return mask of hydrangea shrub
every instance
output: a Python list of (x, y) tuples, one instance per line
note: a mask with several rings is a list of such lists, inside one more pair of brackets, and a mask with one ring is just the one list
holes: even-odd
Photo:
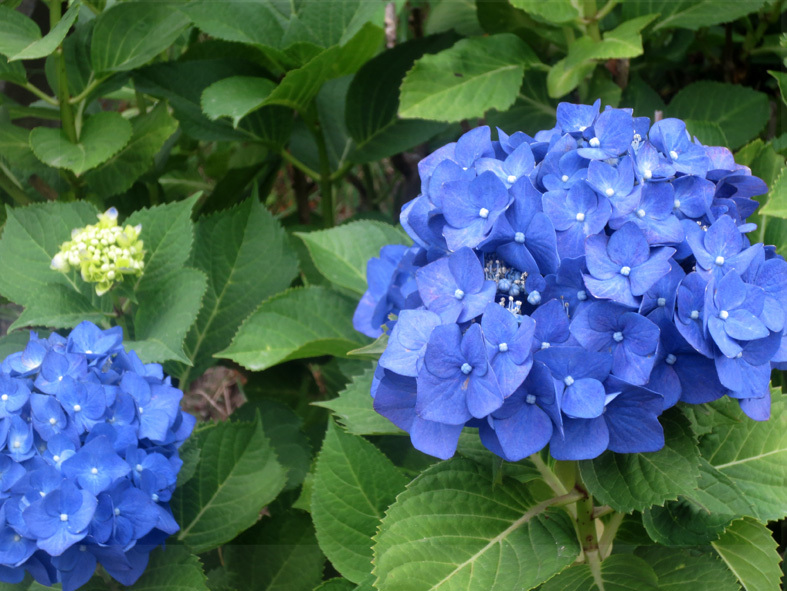
[(784, 332), (787, 309), (787, 262), (771, 248), (746, 237), (756, 226), (745, 221), (759, 205), (752, 197), (766, 193), (767, 186), (725, 148), (704, 146), (689, 134), (683, 121), (669, 118), (653, 122), (626, 109), (601, 109), (599, 100), (593, 105), (559, 104), (556, 127), (530, 135), (500, 131), (493, 142), (490, 127), (478, 127), (420, 161), (421, 195), (404, 206), (400, 221), (416, 245), (408, 249), (384, 247), (381, 258), (369, 261), (370, 287), (356, 310), (355, 328), (374, 338), (391, 331), (372, 385), (375, 409), (409, 434), (416, 449), (444, 459), (453, 456), (463, 426), (477, 427), (483, 445), (506, 460), (518, 461), (546, 447), (557, 460), (586, 460), (609, 450), (620, 453), (651, 452), (663, 448), (665, 438), (657, 417), (678, 402), (706, 403), (729, 395), (753, 420), (767, 420), (770, 413), (770, 371), (787, 361)]

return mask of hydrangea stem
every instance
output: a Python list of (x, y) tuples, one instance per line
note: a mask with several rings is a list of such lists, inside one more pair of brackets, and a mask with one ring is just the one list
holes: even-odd
[(590, 567), (595, 583), (601, 589), (605, 588), (601, 577), (601, 556), (596, 528), (596, 520), (594, 516), (594, 504), (592, 496), (586, 490), (580, 476), (578, 462), (576, 468), (576, 480), (575, 489), (585, 494), (576, 502), (576, 528), (585, 561)]

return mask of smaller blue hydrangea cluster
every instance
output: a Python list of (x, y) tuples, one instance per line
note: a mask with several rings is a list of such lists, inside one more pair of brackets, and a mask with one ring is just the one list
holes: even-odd
[(21, 582), (26, 570), (43, 586), (61, 582), (64, 591), (75, 590), (91, 578), (99, 562), (110, 575), (126, 586), (135, 583), (146, 567), (150, 551), (179, 529), (168, 505), (182, 464), (177, 449), (191, 433), (196, 419), (180, 410), (181, 391), (172, 386), (159, 364), (143, 364), (134, 352), (125, 353), (120, 327), (104, 330), (84, 321), (65, 338), (54, 333), (44, 340), (32, 333), (26, 348), (5, 358), (0, 366), (0, 581)]
[(452, 456), (464, 426), (477, 427), (484, 446), (513, 462), (549, 446), (551, 456), (561, 460), (591, 459), (606, 450), (623, 453), (656, 451), (665, 445), (659, 414), (679, 401), (702, 404), (726, 395), (738, 400), (743, 411), (754, 420), (767, 420), (770, 410), (769, 380), (771, 368), (787, 366), (787, 262), (771, 248), (746, 237), (756, 226), (745, 221), (759, 205), (752, 197), (766, 193), (768, 187), (724, 147), (704, 147), (677, 118), (654, 122), (627, 109), (601, 109), (598, 101), (593, 105), (559, 104), (556, 127), (534, 134), (498, 132), (495, 142), (488, 127), (474, 129), (420, 161), (421, 194), (402, 209), (401, 223), (415, 243), (414, 247), (388, 246), (368, 266), (369, 287), (354, 316), (356, 329), (372, 337), (389, 334), (372, 386), (375, 409), (409, 434), (416, 448), (443, 459)]

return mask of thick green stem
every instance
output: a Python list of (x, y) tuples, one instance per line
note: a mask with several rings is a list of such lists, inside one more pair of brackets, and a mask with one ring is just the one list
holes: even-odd
[(585, 562), (589, 565), (595, 582), (600, 589), (604, 588), (601, 576), (601, 557), (596, 529), (596, 521), (594, 517), (594, 505), (592, 497), (586, 492), (578, 474), (575, 489), (583, 493), (583, 497), (576, 504), (577, 513), (576, 520), (576, 528), (578, 537), (581, 544)]
[(584, 0), (583, 4), (585, 21), (587, 21), (587, 34), (595, 41), (602, 41), (597, 19), (597, 9), (596, 0)]
[(605, 527), (599, 542), (599, 550), (601, 559), (607, 558), (611, 553), (614, 539), (617, 533), (619, 528), (623, 521), (625, 514), (615, 512), (610, 518), (605, 525)]
[(40, 89), (31, 83), (28, 82), (20, 86), (28, 91), (33, 94), (40, 99), (53, 106), (58, 106), (58, 100), (50, 96)]
[(302, 162), (286, 150), (282, 149), (280, 154), (284, 160), (288, 162), (311, 178), (316, 181), (320, 178), (320, 173), (319, 173)]
[(565, 495), (568, 491), (560, 480), (549, 468), (540, 457), (539, 453), (536, 453), (528, 457), (535, 466), (542, 478), (551, 489), (558, 495)]
[[(61, 45), (56, 51), (57, 76), (58, 82), (57, 94), (60, 107), (61, 123), (63, 130), (70, 142), (76, 144), (78, 141), (78, 136), (75, 124), (74, 114), (70, 100), (65, 56)], [(61, 5), (59, 0), (51, 0), (49, 5), (50, 11), (50, 30), (54, 28), (60, 20), (61, 16)]]

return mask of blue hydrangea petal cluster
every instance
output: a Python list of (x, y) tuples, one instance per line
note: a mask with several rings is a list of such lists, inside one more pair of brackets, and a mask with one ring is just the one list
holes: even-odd
[(402, 208), (401, 223), (416, 245), (387, 247), (368, 266), (369, 290), (357, 308), (355, 328), (371, 336), (390, 335), (371, 388), (376, 410), (409, 433), (415, 448), (443, 459), (453, 455), (463, 426), (475, 427), (486, 448), (513, 462), (548, 446), (553, 457), (563, 460), (590, 459), (607, 450), (623, 453), (656, 451), (665, 444), (658, 416), (676, 403), (706, 403), (728, 394), (754, 420), (767, 420), (770, 410), (769, 381), (771, 368), (787, 368), (787, 262), (770, 247), (754, 243), (746, 235), (756, 227), (745, 219), (758, 207), (753, 197), (767, 192), (767, 186), (725, 148), (703, 146), (678, 118), (652, 122), (625, 109), (601, 109), (599, 100), (593, 105), (559, 104), (556, 127), (529, 135), (520, 131), (510, 134), (479, 126), (420, 162), (421, 194)]
[(181, 391), (172, 386), (159, 364), (143, 364), (134, 352), (124, 351), (120, 327), (102, 330), (90, 322), (82, 322), (66, 338), (54, 333), (44, 340), (32, 332), (25, 350), (9, 355), (0, 366), (0, 581), (21, 582), (27, 570), (42, 586), (61, 582), (64, 591), (73, 591), (90, 580), (99, 562), (110, 575), (126, 586), (134, 583), (145, 569), (150, 551), (179, 529), (168, 505), (182, 464), (177, 450), (192, 431), (196, 419), (180, 410)]

